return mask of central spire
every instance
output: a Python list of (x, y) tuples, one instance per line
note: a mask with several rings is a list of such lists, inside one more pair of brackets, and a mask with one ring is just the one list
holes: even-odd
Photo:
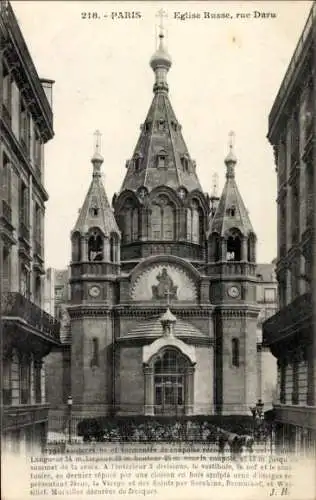
[(168, 14), (161, 8), (157, 15), (160, 19), (159, 30), (159, 43), (158, 48), (152, 57), (150, 61), (150, 65), (155, 73), (156, 79), (153, 89), (155, 93), (162, 91), (168, 91), (168, 86), (166, 78), (168, 72), (171, 66), (172, 62), (171, 58), (167, 51), (165, 47), (164, 38), (165, 40), (163, 20)]

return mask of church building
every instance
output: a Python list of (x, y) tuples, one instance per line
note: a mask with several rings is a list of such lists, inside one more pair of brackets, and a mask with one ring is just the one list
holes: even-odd
[(98, 142), (92, 161), (92, 177), (90, 186), (71, 235), (72, 255), (70, 266), (70, 301), (68, 305), (71, 338), (68, 363), (63, 369), (69, 372), (62, 379), (68, 381), (75, 415), (85, 417), (100, 415), (133, 415), (250, 414), (249, 408), (257, 401), (257, 320), (259, 309), (256, 299), (257, 276), (256, 255), (256, 236), (236, 183), (237, 163), (232, 142), (225, 160), (226, 182), (220, 198), (205, 194), (198, 179), (196, 163), (191, 157), (169, 98), (167, 76), (172, 63), (165, 47), (164, 34), (160, 33), (159, 47), (149, 62), (155, 76), (152, 101), (132, 156), (126, 163), (126, 173), (120, 191), (114, 195), (111, 207), (103, 185), (101, 171), (103, 161)]

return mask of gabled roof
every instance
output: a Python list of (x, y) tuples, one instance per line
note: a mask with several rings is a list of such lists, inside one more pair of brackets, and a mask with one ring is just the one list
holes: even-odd
[(119, 235), (120, 233), (114, 215), (113, 211), (109, 203), (102, 180), (100, 169), (103, 159), (100, 155), (96, 155), (92, 158), (93, 170), (93, 175), (91, 183), (78, 217), (73, 232), (87, 233), (90, 228), (95, 227), (99, 228), (103, 232), (105, 236), (109, 236), (113, 232)]
[(237, 160), (231, 149), (225, 161), (227, 169), (225, 185), (213, 218), (211, 219), (209, 233), (217, 232), (220, 236), (224, 236), (230, 229), (235, 228), (239, 230), (244, 236), (254, 232), (249, 216), (249, 215), (239, 191), (237, 185), (235, 178), (235, 167)]

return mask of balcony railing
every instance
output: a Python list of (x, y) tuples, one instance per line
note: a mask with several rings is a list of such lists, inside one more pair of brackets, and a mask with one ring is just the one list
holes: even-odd
[(23, 320), (28, 324), (53, 340), (59, 342), (59, 338), (60, 324), (57, 320), (18, 292), (9, 292), (2, 295), (1, 306), (1, 313), (3, 316), (19, 318)]
[(312, 317), (312, 301), (310, 292), (298, 297), (287, 306), (283, 308), (276, 314), (263, 323), (263, 341), (266, 346), (283, 339), (288, 335), (297, 330), (298, 325), (300, 325), (306, 320)]
[(5, 220), (11, 224), (12, 220), (12, 210), (9, 204), (4, 200), (2, 200), (2, 213)]
[(28, 228), (27, 227), (24, 222), (21, 222), (20, 225), (20, 237), (21, 237), (26, 240), (29, 241), (30, 237), (30, 232)]
[(3, 423), (3, 427), (5, 430), (12, 429), (12, 430), (20, 428), (22, 426), (31, 425), (40, 422), (47, 422), (48, 418), (48, 412), (49, 406), (46, 404), (34, 404), (30, 405), (25, 405), (9, 406), (4, 409)]

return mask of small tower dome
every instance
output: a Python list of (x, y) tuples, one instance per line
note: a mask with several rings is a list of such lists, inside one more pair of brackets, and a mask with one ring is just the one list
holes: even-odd
[(163, 33), (159, 33), (159, 46), (157, 50), (151, 58), (150, 61), (150, 65), (154, 71), (159, 68), (164, 68), (168, 70), (169, 70), (172, 64), (172, 60), (166, 49), (164, 45), (164, 37)]

